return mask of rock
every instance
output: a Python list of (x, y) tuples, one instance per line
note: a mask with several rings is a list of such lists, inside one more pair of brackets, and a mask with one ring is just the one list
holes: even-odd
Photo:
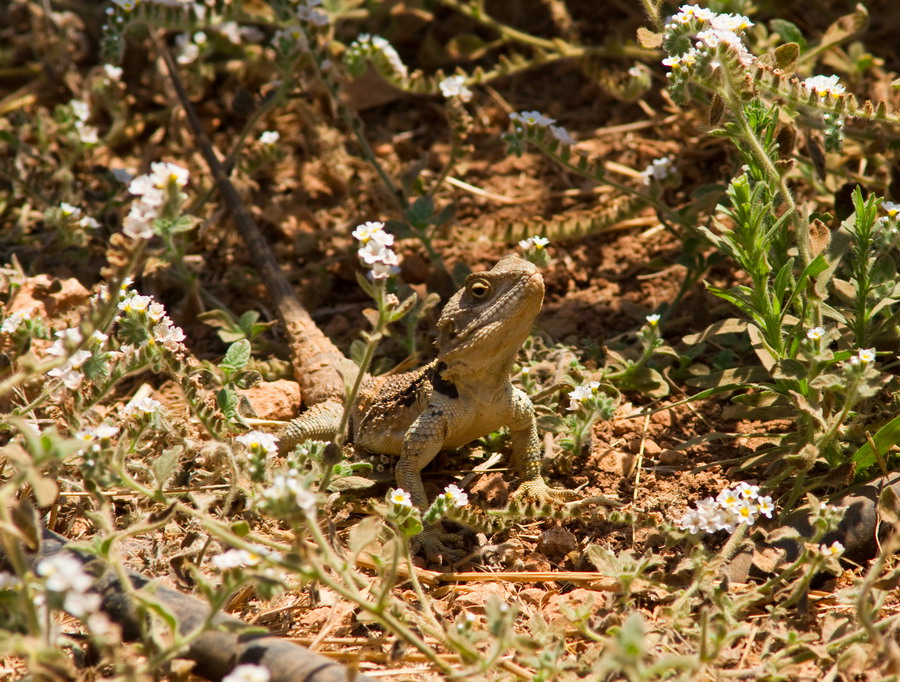
[(258, 418), (276, 420), (288, 420), (296, 416), (297, 410), (301, 403), (301, 395), (299, 383), (288, 380), (279, 380), (270, 382), (261, 382), (252, 388), (240, 391), (250, 402)]
[(542, 533), (537, 547), (538, 551), (547, 556), (553, 558), (561, 558), (578, 548), (578, 542), (576, 536), (572, 533), (564, 528), (559, 526), (555, 526), (547, 529)]

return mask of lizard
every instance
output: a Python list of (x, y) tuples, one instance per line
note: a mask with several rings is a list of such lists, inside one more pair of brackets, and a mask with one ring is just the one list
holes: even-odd
[[(419, 369), (400, 374), (365, 378), (350, 415), (349, 440), (354, 446), (368, 452), (398, 456), (394, 471), (397, 485), (410, 494), (413, 504), (423, 510), (429, 505), (420, 472), (440, 451), (455, 449), (507, 425), (511, 433), (513, 462), (518, 466), (521, 482), (511, 499), (541, 503), (576, 497), (572, 491), (551, 489), (541, 475), (542, 448), (538, 436), (534, 407), (528, 395), (510, 382), (510, 375), (517, 353), (529, 334), (542, 305), (545, 284), (537, 266), (514, 255), (504, 257), (489, 271), (471, 274), (446, 304), (437, 323), (437, 357)], [(334, 438), (344, 409), (342, 402), (333, 399), (317, 404), (293, 421), (279, 434), (279, 447), (284, 453), (305, 440)], [(429, 559), (455, 555), (443, 542), (440, 526), (426, 528), (417, 538)]]
[[(396, 480), (421, 510), (428, 504), (420, 472), (441, 450), (459, 447), (504, 426), (510, 427), (514, 459), (522, 481), (512, 500), (543, 502), (576, 498), (574, 491), (551, 489), (540, 475), (541, 452), (533, 406), (527, 395), (512, 385), (508, 378), (517, 353), (530, 331), (543, 302), (544, 282), (536, 266), (516, 256), (507, 256), (487, 272), (470, 275), (461, 289), (448, 301), (438, 321), (438, 358), (418, 370), (392, 376), (367, 378), (350, 417), (351, 442), (362, 449), (399, 457), (395, 470)], [(282, 452), (305, 440), (333, 439), (343, 412), (343, 404), (334, 398), (344, 384), (337, 366), (350, 363), (317, 326), (292, 291), (271, 250), (236, 191), (222, 162), (218, 159), (182, 84), (173, 60), (162, 41), (154, 35), (154, 43), (169, 72), (172, 85), (203, 156), (240, 233), (257, 260), (260, 273), (288, 336), (292, 359), (307, 404), (312, 406), (300, 417), (291, 421), (279, 436)], [(439, 527), (428, 527), (418, 537), (427, 557), (454, 556), (454, 551), (444, 545)]]

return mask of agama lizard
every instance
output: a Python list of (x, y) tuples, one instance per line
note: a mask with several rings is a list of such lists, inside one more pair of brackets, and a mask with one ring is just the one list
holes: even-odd
[[(572, 491), (551, 489), (540, 475), (541, 453), (533, 405), (525, 393), (511, 384), (509, 377), (516, 355), (531, 329), (542, 304), (544, 289), (543, 279), (535, 265), (516, 256), (506, 256), (489, 271), (470, 275), (461, 289), (447, 302), (438, 322), (438, 358), (418, 370), (392, 376), (367, 378), (353, 407), (350, 422), (350, 441), (363, 451), (400, 456), (395, 468), (397, 485), (410, 493), (413, 503), (422, 510), (429, 505), (420, 472), (440, 451), (457, 448), (505, 426), (510, 428), (514, 461), (520, 470), (521, 483), (512, 498), (539, 502), (574, 498)], [(294, 421), (279, 436), (279, 448), (288, 450), (304, 440), (334, 438), (344, 407), (333, 399), (316, 405)], [(428, 557), (454, 554), (443, 543), (439, 528), (429, 528), (418, 537)]]
[[(388, 377), (368, 377), (351, 414), (351, 442), (362, 449), (400, 457), (395, 469), (398, 485), (409, 492), (415, 505), (424, 509), (428, 502), (419, 472), (442, 450), (456, 448), (506, 425), (511, 429), (514, 461), (520, 470), (521, 484), (512, 497), (516, 500), (541, 502), (575, 498), (573, 491), (550, 489), (540, 474), (541, 453), (533, 407), (528, 396), (509, 382), (509, 374), (517, 352), (528, 335), (542, 304), (544, 289), (542, 277), (534, 265), (515, 256), (507, 256), (490, 271), (469, 276), (464, 287), (449, 300), (439, 320), (438, 359), (416, 371)], [(287, 333), (297, 374), (304, 392), (304, 401), (313, 406), (302, 416), (292, 421), (281, 435), (281, 448), (286, 449), (304, 440), (334, 438), (344, 406), (330, 397), (338, 394), (343, 383), (335, 365), (349, 362), (317, 327), (292, 292), (271, 251), (239, 197), (204, 132), (164, 44), (157, 39), (157, 47), (168, 68), (174, 88), (203, 155), (245, 241), (258, 260), (262, 276)], [(419, 538), (428, 557), (455, 555), (444, 544), (438, 527), (427, 528)]]

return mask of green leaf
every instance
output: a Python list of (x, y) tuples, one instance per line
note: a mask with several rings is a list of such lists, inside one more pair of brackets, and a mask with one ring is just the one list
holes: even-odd
[[(890, 449), (900, 441), (900, 415), (882, 426), (872, 438), (872, 441), (882, 455), (886, 454)], [(856, 465), (858, 471), (866, 469), (876, 463), (876, 456), (870, 443), (868, 441), (851, 456), (850, 461)]]
[(258, 371), (252, 370), (246, 370), (238, 372), (234, 377), (233, 380), (234, 385), (239, 389), (244, 390), (251, 388), (257, 384), (262, 380), (262, 376)]
[(362, 363), (365, 355), (366, 347), (366, 343), (359, 339), (355, 339), (350, 343), (349, 353), (351, 360), (359, 367)]
[(420, 228), (428, 226), (432, 221), (434, 207), (433, 198), (429, 195), (418, 197), (413, 204), (406, 212), (405, 218), (414, 226)]
[(772, 19), (769, 23), (771, 30), (778, 34), (784, 43), (796, 43), (800, 49), (804, 49), (807, 45), (807, 41), (799, 27), (795, 24), (789, 21), (781, 19)]
[(748, 366), (744, 367), (733, 368), (697, 377), (693, 377), (685, 381), (688, 386), (702, 388), (706, 387), (721, 388), (729, 387), (738, 388), (769, 381), (771, 377), (769, 372), (765, 368), (758, 366)]
[(239, 398), (235, 392), (227, 388), (223, 388), (216, 392), (216, 403), (220, 410), (229, 418), (235, 415)]
[(765, 341), (762, 333), (759, 328), (752, 324), (748, 325), (748, 335), (751, 341), (751, 345), (761, 362), (767, 371), (771, 372), (777, 361), (775, 356), (768, 345)]
[(219, 368), (227, 372), (236, 372), (244, 368), (249, 361), (251, 354), (251, 345), (248, 340), (243, 339), (232, 344), (228, 349), (222, 361), (219, 363)]

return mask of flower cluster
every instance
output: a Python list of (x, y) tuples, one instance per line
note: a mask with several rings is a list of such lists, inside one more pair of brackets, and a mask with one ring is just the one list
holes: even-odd
[[(441, 495), (438, 495), (429, 507), (422, 515), (422, 521), (426, 524), (436, 523), (452, 509), (465, 507), (469, 501), (467, 494), (455, 484), (449, 484)], [(411, 501), (408, 494), (401, 490), (392, 491), (391, 498), (395, 505), (399, 504), (403, 507), (411, 506)], [(398, 502), (397, 498), (403, 498), (403, 504)]]
[(875, 361), (876, 357), (876, 351), (873, 347), (868, 349), (860, 349), (857, 354), (851, 357), (849, 361), (850, 365), (855, 368), (867, 365)]
[(93, 145), (99, 143), (98, 130), (94, 127), (86, 124), (89, 119), (91, 114), (89, 105), (85, 102), (81, 100), (73, 100), (68, 103), (75, 119), (74, 124), (75, 131), (80, 142), (86, 145)]
[(836, 99), (845, 92), (845, 87), (838, 83), (839, 77), (835, 75), (828, 76), (819, 75), (807, 78), (800, 83), (801, 87), (805, 88), (815, 93), (820, 98), (825, 98), (830, 97)]
[(469, 102), (473, 95), (472, 91), (466, 86), (465, 77), (461, 75), (455, 75), (446, 78), (439, 82), (439, 87), (443, 96), (448, 99), (457, 98), (463, 102)]
[[(118, 309), (134, 320), (146, 325), (149, 334), (145, 341), (149, 345), (161, 345), (171, 352), (182, 352), (186, 350), (183, 343), (186, 337), (182, 329), (176, 326), (172, 320), (166, 314), (165, 307), (151, 296), (140, 295), (133, 291), (129, 291), (118, 303)], [(123, 346), (122, 351), (127, 355), (133, 348)]]
[(237, 437), (236, 441), (248, 448), (252, 452), (268, 455), (277, 453), (277, 439), (274, 435), (260, 431), (251, 431)]
[(344, 56), (344, 62), (352, 75), (360, 75), (363, 71), (367, 60), (372, 62), (383, 75), (402, 80), (408, 78), (408, 70), (393, 46), (385, 39), (377, 35), (360, 34), (357, 38), (347, 49)]
[(394, 242), (394, 236), (384, 230), (384, 223), (377, 221), (369, 221), (356, 227), (351, 235), (363, 245), (358, 251), (359, 258), (371, 269), (371, 275), (373, 279), (384, 279), (399, 272), (399, 260), (395, 252), (390, 248)]
[(589, 404), (596, 396), (600, 386), (599, 381), (593, 381), (579, 386), (567, 394), (570, 400), (568, 411), (576, 411)]
[(549, 239), (541, 236), (533, 236), (519, 242), (519, 246), (525, 251), (528, 251), (532, 249), (541, 250), (545, 248), (549, 243)]
[(263, 504), (272, 515), (279, 518), (290, 519), (299, 517), (311, 520), (315, 519), (317, 512), (317, 500), (315, 494), (309, 491), (297, 473), (292, 470), (285, 474), (281, 474), (274, 477), (272, 485), (263, 491)]
[(131, 181), (128, 188), (131, 194), (141, 198), (134, 202), (128, 215), (123, 222), (123, 233), (134, 239), (150, 239), (154, 234), (153, 223), (159, 217), (165, 205), (171, 203), (181, 204), (185, 197), (181, 191), (190, 178), (187, 169), (172, 163), (154, 161), (151, 165), (151, 172)]
[(695, 534), (703, 532), (710, 533), (722, 530), (732, 533), (741, 524), (753, 525), (760, 514), (770, 519), (775, 509), (771, 496), (759, 496), (759, 487), (740, 481), (733, 487), (722, 490), (716, 498), (708, 497), (696, 503), (696, 509), (688, 510), (675, 524), (680, 528)]
[[(77, 390), (81, 385), (84, 379), (83, 366), (94, 356), (92, 351), (85, 348), (69, 353), (69, 348), (78, 345), (84, 340), (80, 328), (75, 327), (55, 332), (57, 339), (47, 350), (47, 354), (57, 357), (67, 357), (65, 364), (47, 371), (48, 376), (60, 379), (65, 387), (71, 390)], [(91, 341), (92, 345), (101, 346), (106, 339), (106, 335), (95, 331)]]
[(685, 4), (666, 24), (663, 44), (669, 56), (661, 62), (672, 70), (668, 74), (671, 81), (680, 82), (690, 73), (710, 74), (721, 66), (719, 59), (721, 50), (727, 50), (745, 67), (752, 65), (755, 59), (743, 43), (744, 32), (754, 25), (746, 16), (734, 14), (718, 13), (700, 6)]
[(36, 573), (44, 579), (44, 587), (52, 598), (62, 599), (62, 608), (78, 618), (82, 618), (99, 610), (101, 602), (100, 595), (89, 591), (93, 583), (91, 576), (84, 572), (82, 562), (68, 554), (58, 554), (41, 561), (36, 568)]

